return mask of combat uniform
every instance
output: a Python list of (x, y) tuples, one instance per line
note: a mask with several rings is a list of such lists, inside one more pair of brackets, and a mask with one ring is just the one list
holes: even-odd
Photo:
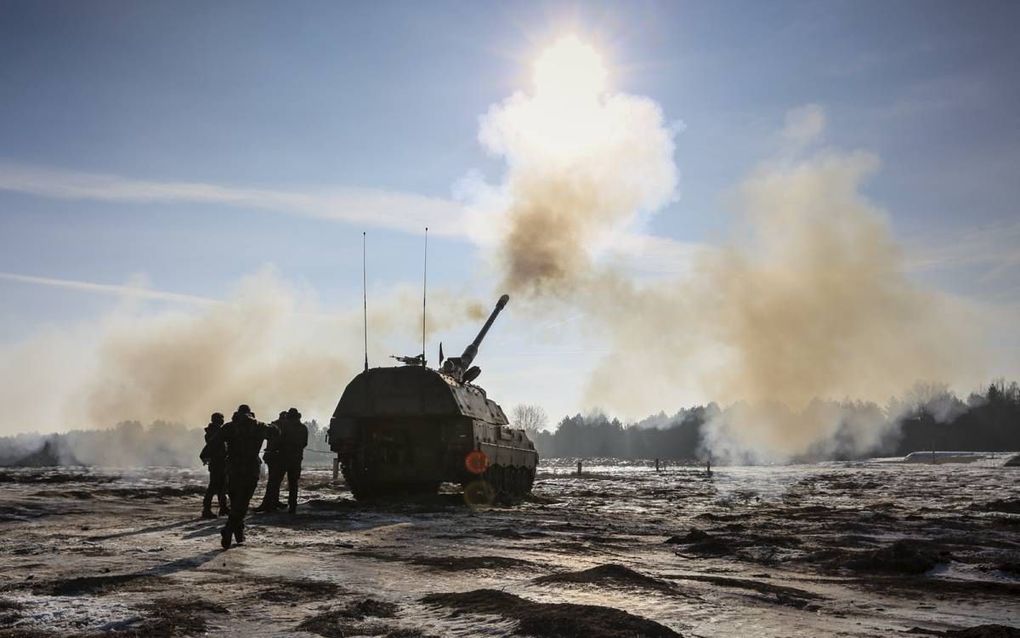
[(229, 514), (226, 491), (227, 479), (226, 449), (220, 433), (223, 427), (223, 414), (215, 413), (205, 430), (205, 446), (200, 455), (201, 460), (208, 465), (209, 481), (203, 503), (202, 518), (215, 518), (216, 516), (212, 511), (212, 499), (214, 495), (218, 498), (219, 515)]
[(288, 483), (288, 509), (291, 514), (296, 513), (299, 480), (300, 476), (304, 450), (308, 442), (308, 428), (302, 423), (300, 413), (292, 407), (288, 412), (287, 417), (280, 425), (280, 437), (279, 452), (282, 471), (287, 475)]
[(263, 458), (267, 465), (268, 471), (266, 490), (262, 502), (254, 511), (258, 512), (267, 512), (282, 508), (283, 504), (279, 500), (280, 489), (284, 473), (280, 452), (281, 436), (281, 427), (287, 416), (287, 412), (281, 412), (278, 420), (268, 426), (267, 435), (267, 443)]
[(221, 436), (226, 448), (228, 472), (228, 490), (231, 508), (227, 524), (221, 531), (223, 548), (230, 548), (232, 536), (239, 543), (243, 543), (244, 521), (250, 502), (258, 483), (261, 464), (259, 454), (268, 429), (266, 425), (258, 422), (247, 406), (242, 406), (234, 414), (232, 420), (221, 429)]

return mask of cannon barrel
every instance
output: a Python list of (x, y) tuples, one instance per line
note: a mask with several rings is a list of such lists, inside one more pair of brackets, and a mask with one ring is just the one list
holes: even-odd
[(498, 300), (494, 309), (471, 344), (466, 347), (460, 358), (460, 365), (464, 371), (470, 366), (478, 351), (480, 345), (497, 316), (505, 306), (509, 299), (509, 295), (503, 294)]

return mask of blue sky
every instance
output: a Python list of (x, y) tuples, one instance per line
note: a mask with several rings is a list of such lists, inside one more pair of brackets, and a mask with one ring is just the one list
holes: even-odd
[[(327, 307), (342, 309), (359, 304), (361, 231), (371, 234), (373, 288), (418, 281), (421, 241), (412, 231), (418, 220), (440, 228), (457, 181), (473, 171), (495, 182), (504, 168), (476, 142), (480, 115), (529, 82), (529, 63), (543, 46), (563, 33), (576, 33), (604, 53), (613, 90), (651, 97), (683, 131), (676, 137), (681, 196), (649, 221), (647, 232), (681, 242), (712, 242), (727, 228), (726, 203), (731, 190), (753, 167), (776, 151), (786, 112), (806, 104), (820, 104), (827, 116), (824, 143), (843, 149), (864, 149), (881, 157), (882, 169), (866, 184), (866, 194), (889, 213), (896, 236), (908, 250), (918, 282), (1014, 313), (1020, 301), (1020, 181), (1020, 44), (1014, 34), (1020, 11), (1016, 2), (877, 2), (379, 3), (0, 2), (0, 273), (121, 286), (142, 274), (154, 290), (223, 299), (239, 279), (271, 262), (283, 278), (314, 290)], [(10, 345), (42, 330), (100, 316), (118, 303), (118, 296), (0, 277), (0, 338)], [(136, 184), (208, 185), (228, 190), (331, 196), (332, 206), (348, 206), (354, 195), (398, 198), (368, 205), (369, 214), (388, 219), (405, 207), (424, 211), (406, 224), (317, 213), (287, 201), (269, 207), (226, 196), (122, 195)], [(459, 236), (435, 234), (430, 247), (432, 285), (489, 295), (480, 248)], [(548, 400), (551, 413), (580, 409), (577, 381)], [(503, 339), (537, 348), (524, 321), (509, 322)], [(590, 357), (571, 354), (546, 367), (582, 375)], [(526, 384), (508, 379), (502, 392), (515, 402), (529, 400)], [(85, 180), (92, 190), (67, 189)]]

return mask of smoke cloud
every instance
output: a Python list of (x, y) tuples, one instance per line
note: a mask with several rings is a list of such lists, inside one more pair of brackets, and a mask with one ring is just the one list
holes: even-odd
[[(593, 249), (610, 238), (613, 231), (631, 225), (640, 214), (654, 211), (673, 198), (679, 176), (673, 160), (674, 132), (664, 122), (661, 109), (653, 100), (621, 94), (606, 94), (603, 89), (604, 78), (596, 71), (602, 67), (596, 53), (575, 38), (566, 38), (549, 49), (537, 62), (534, 93), (518, 93), (491, 109), (481, 120), (479, 140), (488, 151), (505, 159), (509, 170), (502, 188), (510, 205), (499, 220), (501, 241), (500, 258), (504, 275), (503, 288), (536, 296), (566, 293), (591, 273)], [(585, 77), (583, 69), (595, 69), (594, 77)]]
[[(131, 302), (96, 321), (45, 331), (33, 339), (8, 348), (0, 359), (0, 403), (5, 409), (0, 422), (0, 433), (107, 427), (129, 419), (146, 423), (158, 420), (201, 426), (215, 410), (229, 415), (240, 403), (248, 403), (265, 420), (294, 405), (308, 418), (329, 416), (345, 385), (361, 367), (363, 354), (361, 311), (325, 313), (311, 293), (289, 285), (269, 268), (244, 279), (226, 302), (189, 309), (154, 311)], [(373, 365), (379, 365), (391, 339), (420, 336), (421, 315), (405, 311), (420, 305), (420, 290), (396, 289), (370, 306), (370, 351)], [(435, 291), (428, 325), (439, 331), (484, 312), (480, 303), (443, 291)]]
[[(499, 262), (506, 285), (539, 306), (554, 299), (578, 306), (608, 342), (611, 350), (588, 380), (588, 402), (631, 417), (676, 408), (678, 391), (690, 388), (725, 405), (736, 404), (708, 425), (707, 443), (717, 453), (741, 458), (784, 459), (821, 447), (837, 433), (865, 449), (884, 436), (888, 421), (879, 413), (871, 420), (813, 400), (851, 397), (881, 401), (921, 379), (952, 381), (974, 374), (970, 335), (961, 330), (963, 310), (950, 300), (922, 289), (910, 280), (884, 214), (862, 195), (862, 183), (880, 164), (872, 154), (809, 150), (824, 131), (825, 113), (815, 105), (792, 111), (782, 138), (792, 145), (779, 154), (783, 159), (763, 164), (740, 185), (731, 240), (698, 253), (690, 277), (641, 283), (597, 257), (603, 238), (634, 232), (644, 216), (670, 202), (677, 185), (673, 130), (664, 123), (661, 109), (649, 99), (607, 92), (597, 83), (567, 95), (546, 95), (538, 79), (533, 94), (518, 94), (491, 109), (481, 122), (481, 143), (507, 161), (503, 188), (508, 198)], [(544, 56), (561, 56), (559, 49), (584, 45), (561, 41)], [(573, 51), (575, 62), (586, 53)]]
[[(633, 410), (643, 402), (661, 402), (665, 388), (642, 384), (647, 377), (667, 378), (667, 383), (695, 383), (719, 403), (741, 403), (709, 424), (707, 440), (719, 452), (742, 457), (784, 459), (820, 447), (838, 432), (852, 432), (861, 449), (872, 447), (883, 437), (890, 421), (877, 413), (863, 419), (860, 414), (817, 403), (813, 399), (859, 398), (878, 402), (907, 389), (920, 379), (959, 381), (977, 376), (974, 336), (963, 327), (975, 324), (964, 309), (949, 299), (920, 288), (907, 277), (900, 248), (894, 240), (884, 215), (861, 195), (861, 183), (879, 164), (868, 154), (824, 153), (795, 162), (762, 166), (740, 186), (740, 223), (733, 241), (698, 258), (691, 278), (643, 287), (614, 284), (613, 295), (623, 295), (630, 313), (596, 315), (609, 329), (615, 351), (592, 379), (588, 394)], [(618, 371), (645, 367), (638, 383), (622, 383)], [(594, 275), (598, 291), (605, 277)], [(604, 298), (595, 305), (596, 312), (609, 300)]]

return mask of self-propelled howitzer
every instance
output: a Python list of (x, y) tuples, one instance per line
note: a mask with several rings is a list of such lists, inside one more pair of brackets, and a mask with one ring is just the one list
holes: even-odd
[(513, 428), (499, 405), (487, 397), (485, 390), (473, 383), (481, 369), (472, 365), (484, 337), (510, 297), (503, 295), (476, 337), (459, 357), (450, 357), (436, 370), (421, 364), (422, 358), (407, 359), (411, 364), (398, 367), (371, 368), (357, 375), (344, 390), (330, 423), (329, 438), (331, 449), (338, 454), (343, 474), (356, 499), (362, 500), (374, 497), (415, 493), (434, 493), (442, 482), (459, 483), (464, 487), (466, 500), (473, 503), (512, 499), (530, 492), (539, 456), (523, 429)]

